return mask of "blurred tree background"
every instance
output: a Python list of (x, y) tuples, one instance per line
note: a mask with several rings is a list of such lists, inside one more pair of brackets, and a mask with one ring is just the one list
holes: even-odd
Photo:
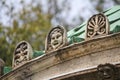
[[(44, 42), (47, 34), (51, 27), (53, 27), (59, 24), (64, 26), (67, 30), (69, 30), (74, 27), (79, 25), (84, 21), (88, 19), (89, 19), (89, 17), (96, 13), (100, 12), (111, 7), (115, 5), (119, 5), (120, 3), (120, 1), (118, 0), (86, 0), (86, 2), (82, 0), (74, 0), (74, 2), (69, 0), (0, 0), (0, 45), (1, 43), (0, 52), (0, 58), (2, 58), (5, 62), (7, 66), (11, 66), (12, 62), (12, 57), (16, 44), (22, 40), (25, 40), (29, 42), (32, 46), (34, 50), (44, 50)], [(84, 2), (84, 6), (83, 4)]]

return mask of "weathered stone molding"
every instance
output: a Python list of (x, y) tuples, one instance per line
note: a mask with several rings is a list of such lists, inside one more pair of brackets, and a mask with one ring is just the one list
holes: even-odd
[[(100, 64), (97, 66), (93, 66), (93, 67), (82, 70), (76, 72), (70, 73), (63, 75), (61, 75), (61, 76), (50, 79), (51, 80), (103, 80), (105, 79), (101, 79), (99, 75), (98, 66), (102, 65)], [(120, 67), (120, 63), (114, 63), (114, 65), (109, 63), (110, 64), (106, 63), (108, 64), (101, 64), (104, 66), (102, 68), (106, 67), (106, 66), (111, 68), (109, 69), (113, 69), (114, 66), (115, 74), (115, 78), (113, 79), (108, 79), (111, 80), (119, 80), (119, 74), (120, 76), (119, 71)], [(106, 80), (108, 80), (107, 78)]]
[(5, 64), (3, 60), (0, 58), (0, 76), (4, 75), (3, 74), (3, 68)]
[(120, 47), (120, 33), (116, 33), (114, 34), (113, 34), (105, 36), (99, 38), (95, 38), (91, 40), (87, 41), (79, 42), (81, 43), (76, 43), (72, 45), (67, 47), (68, 48), (63, 48), (61, 51), (61, 49), (57, 51), (60, 53), (56, 54), (56, 58), (57, 57), (59, 61), (65, 61), (70, 59), (74, 57), (78, 57), (91, 54), (97, 52), (105, 50), (110, 49), (117, 47)]
[[(105, 37), (98, 38), (83, 42), (70, 45), (50, 53), (51, 54), (46, 54), (42, 56), (31, 60), (27, 62), (21, 66), (16, 69), (15, 69), (9, 73), (5, 75), (0, 78), (2, 80), (17, 80), (16, 77), (20, 77), (23, 76), (23, 73), (27, 73), (29, 75), (24, 77), (31, 78), (34, 80), (38, 80), (38, 78), (40, 78), (39, 80), (46, 80), (54, 78), (56, 75), (56, 77), (62, 74), (62, 73), (66, 74), (67, 73), (74, 72), (84, 68), (88, 68), (94, 66), (96, 66), (102, 63), (110, 62), (112, 63), (119, 62), (120, 60), (119, 58), (117, 58), (120, 53), (119, 50), (120, 52), (120, 33), (115, 33), (117, 34), (112, 34)], [(28, 72), (27, 71), (25, 72), (23, 72), (27, 69), (25, 68), (29, 68)], [(52, 69), (53, 73), (50, 74), (50, 73)], [(105, 56), (109, 56), (107, 57), (105, 59)], [(46, 73), (46, 76), (43, 74)], [(112, 50), (114, 52), (111, 52)], [(116, 52), (116, 54), (113, 53)], [(103, 59), (105, 61), (102, 61)], [(110, 51), (111, 53), (109, 54)], [(97, 58), (97, 62), (96, 60)], [(115, 56), (112, 56), (113, 55)], [(102, 60), (101, 59), (102, 57)]]

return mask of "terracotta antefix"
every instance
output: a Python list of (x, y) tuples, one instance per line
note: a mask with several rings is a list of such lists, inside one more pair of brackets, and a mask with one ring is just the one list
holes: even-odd
[(13, 56), (13, 68), (15, 68), (20, 66), (25, 63), (31, 59), (32, 59), (33, 53), (31, 45), (27, 42), (25, 41), (20, 41), (22, 42), (18, 43), (15, 49)]
[(119, 80), (119, 70), (118, 69), (115, 65), (107, 63), (106, 64), (102, 64), (98, 65), (97, 69), (98, 71), (98, 76), (99, 80)]
[(45, 50), (46, 53), (51, 52), (57, 50), (66, 45), (67, 41), (66, 30), (63, 28), (65, 27), (59, 26), (52, 28), (48, 34), (47, 39), (46, 37)]
[(93, 38), (107, 35), (109, 32), (109, 23), (107, 18), (104, 14), (100, 13), (98, 14), (96, 14), (91, 17), (88, 21), (87, 23), (86, 34), (86, 40), (92, 39)]

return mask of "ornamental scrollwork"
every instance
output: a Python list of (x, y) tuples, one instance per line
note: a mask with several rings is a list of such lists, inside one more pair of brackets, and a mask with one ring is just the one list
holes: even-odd
[(95, 37), (99, 36), (106, 35), (109, 33), (109, 23), (107, 18), (104, 14), (100, 13), (95, 15), (94, 15), (88, 20), (86, 34), (86, 39)]
[(25, 63), (31, 59), (32, 59), (33, 52), (32, 49), (31, 45), (27, 42), (25, 41), (20, 41), (22, 42), (18, 43), (15, 49), (13, 56), (13, 68), (15, 68)]

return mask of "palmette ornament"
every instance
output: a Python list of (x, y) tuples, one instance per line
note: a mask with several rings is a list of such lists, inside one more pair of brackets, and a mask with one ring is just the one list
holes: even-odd
[(100, 13), (99, 14), (93, 15), (88, 21), (86, 31), (86, 39), (91, 39), (95, 37), (103, 36), (109, 34), (109, 23), (107, 18), (104, 14)]

